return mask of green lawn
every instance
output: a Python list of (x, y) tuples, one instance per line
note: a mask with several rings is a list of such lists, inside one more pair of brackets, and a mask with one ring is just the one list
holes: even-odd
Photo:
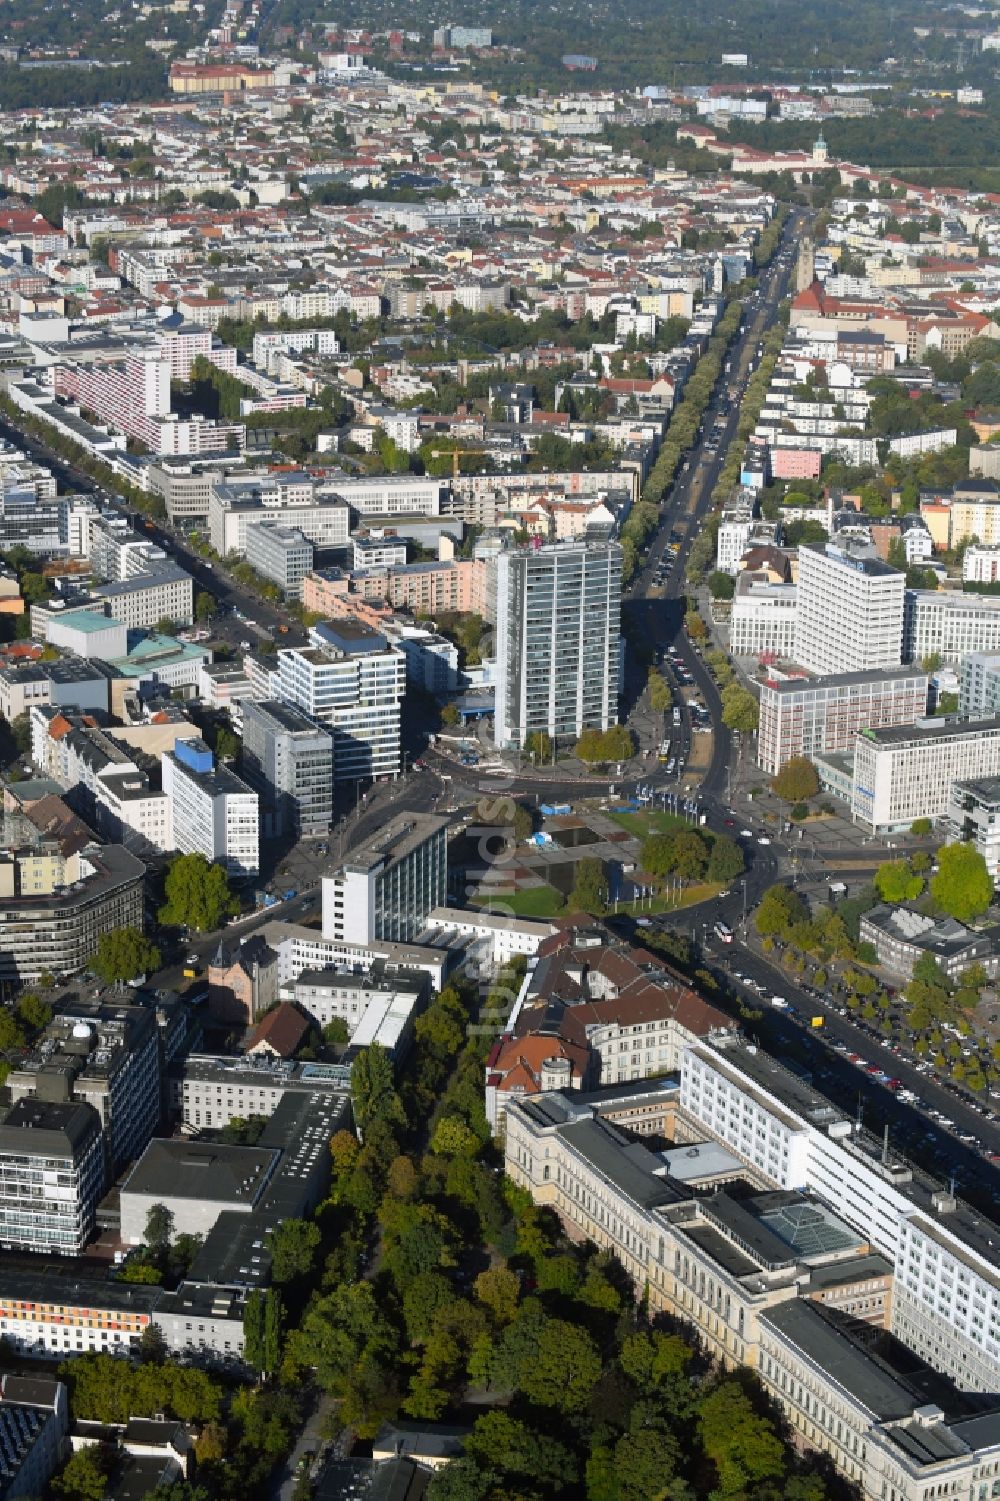
[(681, 827), (691, 827), (690, 821), (679, 815), (661, 810), (645, 810), (636, 812), (610, 813), (611, 819), (635, 837), (641, 840), (652, 834), (669, 832)]
[(496, 909), (503, 908), (517, 916), (528, 918), (541, 918), (553, 916), (565, 909), (565, 899), (552, 885), (543, 886), (510, 892), (499, 893), (491, 899), (480, 892), (471, 898), (472, 905), (484, 907), (489, 906), (491, 900)]

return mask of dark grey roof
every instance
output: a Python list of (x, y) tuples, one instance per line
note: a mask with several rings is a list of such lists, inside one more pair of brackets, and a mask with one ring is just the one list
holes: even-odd
[(77, 1157), (101, 1131), (99, 1117), (91, 1106), (78, 1103), (53, 1102), (26, 1097), (15, 1104), (0, 1127), (0, 1153), (63, 1156)]
[(149, 1144), (123, 1186), (122, 1193), (154, 1195), (169, 1205), (171, 1199), (205, 1200), (249, 1207), (257, 1203), (277, 1161), (277, 1152), (263, 1147), (234, 1146), (176, 1139), (154, 1139)]
[(909, 1417), (923, 1401), (877, 1357), (854, 1342), (842, 1328), (838, 1327), (810, 1300), (795, 1299), (760, 1314), (760, 1321), (797, 1348), (805, 1358), (822, 1370), (828, 1378), (861, 1403), (880, 1422)]
[(600, 1119), (587, 1119), (565, 1126), (563, 1135), (573, 1148), (597, 1171), (634, 1203), (648, 1209), (678, 1202), (689, 1196), (670, 1183), (664, 1175), (663, 1164), (651, 1151), (640, 1143), (629, 1143), (628, 1137), (611, 1123)]

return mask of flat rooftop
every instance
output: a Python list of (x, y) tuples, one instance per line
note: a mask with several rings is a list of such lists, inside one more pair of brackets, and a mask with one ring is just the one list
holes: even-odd
[(122, 1193), (161, 1196), (165, 1202), (171, 1199), (187, 1199), (229, 1203), (234, 1206), (249, 1209), (257, 1202), (278, 1161), (278, 1151), (261, 1147), (234, 1146), (176, 1139), (153, 1139), (145, 1150), (123, 1186)]

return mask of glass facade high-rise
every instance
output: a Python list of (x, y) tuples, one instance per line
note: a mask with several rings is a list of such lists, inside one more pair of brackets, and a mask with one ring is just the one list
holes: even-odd
[(554, 738), (575, 738), (587, 728), (605, 729), (616, 723), (619, 677), (622, 550), (617, 542), (574, 542), (530, 546), (503, 553), (497, 558), (497, 672), (495, 740), (503, 748), (522, 744), (529, 734), (543, 732)]

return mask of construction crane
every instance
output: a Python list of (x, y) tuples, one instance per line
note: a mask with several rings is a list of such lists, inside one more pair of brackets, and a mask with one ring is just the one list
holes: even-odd
[(483, 448), (455, 448), (451, 449), (439, 449), (431, 450), (430, 457), (434, 458), (443, 457), (452, 457), (452, 477), (454, 483), (459, 478), (461, 458), (466, 455), (477, 456), (483, 456), (492, 454), (494, 450)]

